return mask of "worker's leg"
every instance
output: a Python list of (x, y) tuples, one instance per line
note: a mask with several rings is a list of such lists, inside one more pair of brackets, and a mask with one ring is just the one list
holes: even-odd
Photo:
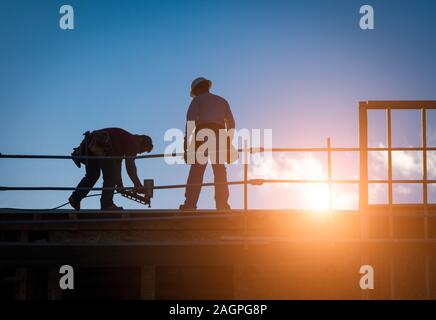
[(188, 185), (185, 192), (185, 207), (196, 208), (197, 203), (201, 190), (201, 186), (194, 185), (203, 183), (203, 178), (206, 167), (206, 164), (201, 164), (195, 163), (197, 164), (192, 164), (190, 170), (187, 183)]
[(85, 197), (86, 197), (90, 190), (95, 184), (99, 178), (100, 176), (100, 166), (98, 161), (96, 160), (89, 160), (87, 165), (85, 166), (86, 170), (86, 174), (84, 178), (83, 178), (77, 186), (77, 188), (80, 188), (84, 190), (77, 190), (77, 189), (72, 193), (72, 197), (78, 202), (80, 203), (80, 201)]
[(101, 198), (101, 208), (107, 208), (113, 206), (113, 202), (114, 188), (117, 181), (117, 176), (118, 170), (116, 161), (108, 159), (109, 160), (100, 160), (100, 163), (103, 175), (103, 188), (113, 188), (109, 190), (103, 190)]
[(212, 165), (214, 176), (214, 180), (216, 184), (215, 187), (215, 200), (217, 209), (227, 209), (228, 205), (229, 191), (227, 183), (227, 175), (226, 168), (224, 164), (214, 164)]

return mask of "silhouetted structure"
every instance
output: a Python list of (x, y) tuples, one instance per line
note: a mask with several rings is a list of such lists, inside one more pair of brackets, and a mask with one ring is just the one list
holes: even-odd
[[(329, 143), (327, 148), (276, 149), (280, 152), (327, 152), (331, 169), (331, 152), (360, 152), (360, 180), (333, 180), (329, 169), (329, 179), (323, 182), (330, 185), (336, 183), (357, 184), (360, 188), (359, 211), (332, 211), (321, 216), (316, 212), (289, 210), (249, 210), (181, 212), (177, 210), (141, 210), (117, 212), (93, 211), (25, 211), (3, 210), (0, 214), (0, 292), (1, 298), (30, 299), (44, 298), (53, 299), (119, 298), (150, 299), (432, 299), (436, 298), (436, 205), (429, 203), (426, 193), (421, 204), (395, 204), (391, 194), (386, 205), (369, 205), (368, 200), (368, 184), (373, 183), (421, 183), (427, 193), (427, 185), (436, 181), (428, 179), (426, 164), (423, 169), (423, 178), (418, 180), (394, 180), (390, 172), (387, 180), (369, 180), (368, 175), (368, 152), (380, 148), (369, 148), (367, 142), (367, 110), (386, 109), (388, 133), (390, 135), (390, 113), (392, 109), (418, 109), (422, 111), (423, 142), (421, 147), (394, 148), (388, 140), (387, 153), (397, 150), (410, 150), (421, 151), (425, 160), (428, 152), (436, 150), (426, 144), (426, 113), (428, 109), (436, 109), (436, 101), (372, 101), (360, 103), (360, 148), (332, 148)], [(69, 264), (75, 268), (76, 288), (71, 291), (59, 290), (59, 266)], [(371, 265), (375, 271), (375, 290), (361, 290), (359, 286), (361, 265)], [(387, 171), (392, 172), (391, 159)], [(245, 178), (245, 186), (252, 183)]]

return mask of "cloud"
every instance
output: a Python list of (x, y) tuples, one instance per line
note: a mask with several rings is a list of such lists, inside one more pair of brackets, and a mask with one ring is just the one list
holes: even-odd
[(368, 188), (368, 196), (369, 204), (380, 204), (387, 203), (388, 201), (388, 193), (387, 184), (370, 184)]
[[(416, 151), (392, 151), (392, 163), (393, 179), (410, 180), (417, 180), (422, 178), (422, 152)], [(370, 179), (387, 179), (388, 169), (388, 151), (371, 151), (369, 154), (369, 175)], [(433, 157), (433, 161), (432, 163), (433, 169), (436, 165), (436, 157)], [(380, 148), (384, 147), (383, 145), (379, 145)]]
[[(313, 154), (308, 153), (303, 156), (300, 155), (278, 154), (273, 157), (269, 156), (263, 158), (259, 157), (250, 167), (249, 174), (249, 179), (280, 179), (303, 180), (327, 180), (327, 171), (323, 168), (322, 161)], [(276, 203), (285, 204), (286, 202), (287, 207), (314, 210), (324, 210), (329, 208), (330, 197), (328, 185), (324, 183), (282, 184), (267, 184), (262, 186), (262, 197), (266, 197), (271, 203), (278, 204)], [(357, 209), (358, 203), (358, 192), (357, 185), (350, 189), (338, 185), (334, 185), (333, 192), (333, 207), (337, 209)]]
[[(327, 180), (327, 174), (323, 159), (314, 154), (308, 153), (306, 154), (276, 154), (272, 156), (260, 157), (250, 165), (249, 174), (249, 179), (283, 179), (306, 180)], [(266, 195), (276, 203), (278, 198), (286, 198), (288, 206), (293, 207), (297, 203), (305, 209), (326, 209), (329, 205), (329, 194), (328, 185), (323, 183), (306, 183), (304, 184), (267, 184), (262, 186), (262, 195)], [(415, 151), (395, 151), (392, 158), (393, 166), (393, 179), (418, 180), (422, 178), (422, 153)], [(343, 185), (335, 184), (333, 188), (333, 207), (344, 209), (357, 209), (359, 200), (358, 185)], [(369, 162), (370, 179), (387, 179), (388, 156), (386, 151), (370, 152), (371, 158)], [(416, 185), (402, 184), (396, 184), (394, 188), (394, 200), (399, 202), (419, 198), (419, 189)], [(370, 203), (387, 203), (387, 184), (369, 184), (369, 195)], [(428, 176), (431, 180), (436, 178), (436, 152), (428, 152)]]
[(427, 175), (429, 179), (436, 179), (436, 151), (431, 151), (427, 152)]
[(259, 158), (251, 167), (249, 174), (251, 178), (276, 179), (292, 179), (317, 180), (326, 179), (327, 177), (323, 170), (321, 162), (316, 159), (313, 154), (309, 154), (302, 157), (297, 157), (297, 158), (284, 154), (280, 154), (274, 157), (270, 156), (265, 157), (262, 162)]
[(413, 190), (412, 186), (401, 184), (395, 186), (395, 192), (396, 192), (400, 195), (408, 195), (412, 194)]

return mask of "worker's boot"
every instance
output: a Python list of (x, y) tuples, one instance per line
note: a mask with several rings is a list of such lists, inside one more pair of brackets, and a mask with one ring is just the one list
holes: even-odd
[(179, 210), (195, 210), (197, 209), (196, 206), (189, 205), (185, 204), (183, 204), (179, 206)]
[(229, 204), (227, 203), (226, 203), (222, 205), (217, 205), (217, 210), (223, 210), (221, 211), (231, 210), (231, 208)]
[(78, 201), (72, 196), (70, 196), (69, 200), (68, 198), (69, 203), (75, 210), (79, 211), (80, 209), (80, 201)]
[(101, 210), (108, 211), (119, 211), (123, 210), (123, 207), (116, 206), (116, 205), (112, 203), (111, 205), (103, 207), (101, 207)]

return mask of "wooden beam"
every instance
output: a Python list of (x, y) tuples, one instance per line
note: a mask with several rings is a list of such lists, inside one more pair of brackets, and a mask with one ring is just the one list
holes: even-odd
[(367, 109), (367, 102), (359, 102), (359, 137), (360, 159), (360, 174), (359, 197), (359, 208), (361, 212), (366, 211), (368, 204), (368, 132)]
[(380, 100), (381, 101), (368, 101), (367, 104), (367, 109), (387, 109), (388, 106), (392, 109), (424, 109), (422, 108), (429, 109), (436, 109), (436, 101), (428, 101), (430, 100), (424, 101), (387, 101), (389, 100), (384, 101)]

